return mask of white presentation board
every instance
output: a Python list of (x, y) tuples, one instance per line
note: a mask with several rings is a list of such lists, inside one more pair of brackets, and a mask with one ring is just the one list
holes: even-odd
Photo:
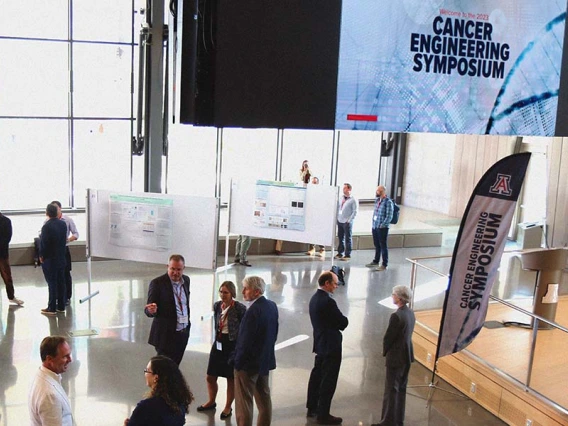
[(167, 264), (169, 256), (174, 253), (183, 255), (186, 261), (186, 267), (209, 269), (215, 269), (219, 222), (219, 199), (215, 198), (171, 195), (165, 194), (121, 192), (95, 189), (87, 189), (87, 249), (90, 256), (163, 264)]
[[(256, 182), (239, 182), (233, 181), (231, 187), (229, 221), (229, 234), (239, 234), (263, 238), (333, 246), (335, 233), (338, 195), (339, 188), (330, 186), (309, 184), (305, 190), (304, 223), (304, 230), (286, 229), (273, 227), (259, 226), (255, 217), (255, 205), (258, 195)], [(286, 191), (286, 187), (278, 187), (278, 191)], [(298, 188), (290, 188), (291, 192), (296, 193)], [(295, 199), (294, 194), (289, 199)]]

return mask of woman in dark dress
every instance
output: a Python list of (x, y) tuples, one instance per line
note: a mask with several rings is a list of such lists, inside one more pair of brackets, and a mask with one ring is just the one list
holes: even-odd
[(230, 281), (226, 281), (221, 284), (219, 291), (221, 300), (214, 303), (213, 307), (215, 324), (215, 340), (212, 346), (210, 354), (206, 377), (209, 400), (197, 408), (197, 411), (206, 411), (216, 409), (216, 397), (218, 390), (217, 377), (225, 377), (227, 380), (227, 394), (225, 406), (219, 417), (223, 420), (232, 415), (232, 405), (234, 398), (234, 388), (233, 365), (229, 361), (232, 357), (234, 352), (240, 324), (243, 317), (246, 311), (246, 307), (241, 303), (235, 300), (236, 294), (236, 288), (234, 283)]
[(192, 401), (193, 396), (177, 364), (169, 358), (164, 356), (154, 356), (149, 362), (144, 371), (146, 383), (150, 390), (147, 394), (147, 398), (138, 403), (131, 416), (124, 421), (124, 426), (180, 426), (185, 424), (185, 416)]

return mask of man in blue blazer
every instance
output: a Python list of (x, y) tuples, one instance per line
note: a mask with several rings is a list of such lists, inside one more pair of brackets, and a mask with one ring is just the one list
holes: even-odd
[(383, 341), (383, 354), (386, 358), (386, 376), (381, 421), (370, 426), (400, 426), (404, 425), (406, 393), (409, 371), (414, 358), (412, 340), (412, 336), (415, 324), (415, 316), (412, 310), (406, 305), (410, 302), (412, 295), (411, 289), (406, 286), (399, 285), (393, 288), (392, 296), (393, 302), (398, 308), (391, 316)]
[(253, 395), (259, 412), (256, 426), (270, 426), (272, 417), (272, 405), (269, 384), (269, 371), (276, 368), (275, 353), (275, 344), (278, 332), (278, 310), (276, 304), (263, 296), (265, 289), (265, 283), (262, 278), (255, 276), (244, 278), (242, 292), (244, 301), (251, 302), (241, 322), (235, 350), (234, 365), (236, 416), (238, 426), (252, 426), (253, 412)]
[(47, 308), (41, 309), (41, 313), (45, 315), (54, 316), (58, 312), (65, 312), (66, 301), (65, 296), (66, 292), (64, 275), (66, 262), (65, 256), (67, 233), (67, 227), (65, 222), (59, 220), (57, 214), (57, 206), (49, 204), (46, 209), (46, 214), (48, 219), (44, 224), (41, 230), (39, 254), (43, 272), (48, 285), (49, 296)]
[(149, 286), (147, 303), (144, 310), (145, 314), (153, 319), (148, 343), (154, 346), (158, 355), (163, 355), (170, 358), (179, 365), (183, 357), (189, 337), (191, 323), (189, 302), (190, 298), (190, 280), (188, 276), (183, 274), (185, 267), (184, 257), (178, 254), (174, 254), (169, 257), (168, 269), (167, 273), (151, 281)]
[(334, 425), (342, 423), (342, 418), (330, 415), (330, 405), (335, 392), (342, 358), (342, 332), (348, 325), (348, 319), (340, 311), (335, 301), (331, 296), (337, 287), (338, 283), (338, 276), (329, 270), (321, 274), (318, 280), (319, 288), (312, 297), (309, 304), (309, 310), (314, 336), (313, 352), (316, 353), (315, 362), (309, 379), (307, 401), (308, 417), (317, 417), (317, 423)]

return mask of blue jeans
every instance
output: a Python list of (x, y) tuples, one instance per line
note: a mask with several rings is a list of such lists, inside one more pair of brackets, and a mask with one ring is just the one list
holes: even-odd
[(382, 266), (388, 266), (388, 251), (387, 240), (388, 236), (389, 228), (373, 228), (372, 231), (373, 240), (375, 248), (375, 253), (374, 257), (373, 262), (379, 264), (382, 256)]
[(352, 222), (347, 223), (343, 223), (337, 222), (338, 228), (338, 237), (339, 243), (337, 251), (339, 255), (351, 256), (352, 246)]

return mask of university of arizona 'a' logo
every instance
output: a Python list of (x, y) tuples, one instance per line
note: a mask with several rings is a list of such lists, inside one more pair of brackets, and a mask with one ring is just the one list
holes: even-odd
[(510, 196), (512, 193), (510, 186), (511, 175), (497, 174), (497, 178), (495, 182), (491, 187), (489, 191), (491, 193), (502, 195)]

